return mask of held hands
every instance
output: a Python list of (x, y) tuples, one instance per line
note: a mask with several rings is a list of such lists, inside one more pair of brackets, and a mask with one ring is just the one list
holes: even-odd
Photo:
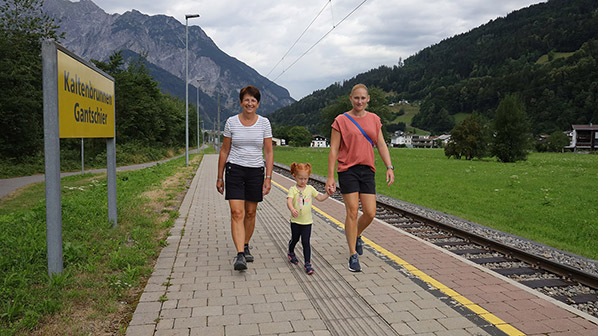
[(327, 182), (326, 183), (326, 193), (331, 196), (332, 195), (335, 193), (336, 189), (336, 184), (334, 178), (328, 178)]

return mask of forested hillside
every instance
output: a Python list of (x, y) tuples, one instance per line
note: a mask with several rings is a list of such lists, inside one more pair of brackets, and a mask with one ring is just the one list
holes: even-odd
[(335, 98), (338, 93), (347, 94), (351, 86), (360, 81), (370, 86), (377, 86), (388, 92), (393, 92), (394, 99), (421, 100), (421, 112), (413, 119), (413, 126), (430, 130), (436, 133), (450, 131), (454, 125), (453, 114), (477, 111), (488, 118), (492, 117), (500, 99), (510, 93), (518, 93), (523, 99), (535, 133), (550, 133), (555, 130), (571, 129), (571, 124), (598, 122), (598, 57), (598, 2), (594, 0), (551, 0), (512, 13), (502, 18), (498, 18), (468, 32), (458, 35), (426, 48), (392, 67), (383, 66), (358, 75), (342, 84), (335, 84), (324, 90), (317, 91), (291, 106), (276, 111), (270, 118), (277, 124), (284, 124), (305, 115), (303, 124), (311, 130), (317, 128), (319, 110)]

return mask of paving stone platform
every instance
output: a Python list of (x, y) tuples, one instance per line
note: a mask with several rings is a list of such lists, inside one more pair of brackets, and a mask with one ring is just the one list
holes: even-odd
[(127, 336), (166, 335), (416, 335), (441, 336), (498, 335), (598, 335), (597, 320), (570, 309), (506, 279), (377, 220), (363, 234), (368, 245), (360, 259), (363, 272), (353, 273), (347, 269), (348, 251), (342, 225), (344, 218), (344, 205), (333, 199), (315, 203), (312, 237), (312, 263), (316, 273), (309, 275), (304, 273), (300, 243), (296, 249), (300, 265), (290, 265), (286, 256), (286, 246), (290, 237), (289, 212), (286, 206), (286, 191), (294, 182), (275, 174), (271, 193), (258, 206), (256, 228), (250, 244), (255, 259), (244, 272), (233, 271), (232, 263), (236, 253), (230, 232), (230, 217), (228, 204), (215, 188), (218, 155), (205, 155), (179, 210), (180, 215), (171, 231), (167, 246), (162, 251), (127, 330)]

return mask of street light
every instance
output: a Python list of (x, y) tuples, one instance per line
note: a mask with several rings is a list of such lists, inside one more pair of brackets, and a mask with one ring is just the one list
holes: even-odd
[(199, 83), (197, 83), (197, 151), (199, 154)]
[(201, 120), (201, 131), (202, 147), (204, 143), (205, 142), (204, 131), (204, 122), (205, 121)]
[(185, 60), (186, 76), (185, 80), (186, 102), (186, 120), (185, 127), (186, 149), (186, 165), (189, 166), (189, 131), (188, 118), (189, 120), (188, 111), (188, 103), (189, 105), (188, 98), (188, 18), (195, 18), (201, 16), (198, 14), (185, 14), (186, 35), (185, 56), (186, 56)]

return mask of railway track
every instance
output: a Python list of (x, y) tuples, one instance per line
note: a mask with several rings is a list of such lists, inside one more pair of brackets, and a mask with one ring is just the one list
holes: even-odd
[[(502, 275), (597, 318), (598, 316), (598, 262), (568, 253), (512, 235), (475, 224), (458, 218), (381, 195), (377, 195), (377, 218), (418, 237)], [(325, 192), (325, 178), (313, 174), (309, 181), (319, 192)], [(275, 163), (275, 172), (291, 178), (288, 166)], [(342, 201), (341, 195), (338, 191), (332, 197)]]

